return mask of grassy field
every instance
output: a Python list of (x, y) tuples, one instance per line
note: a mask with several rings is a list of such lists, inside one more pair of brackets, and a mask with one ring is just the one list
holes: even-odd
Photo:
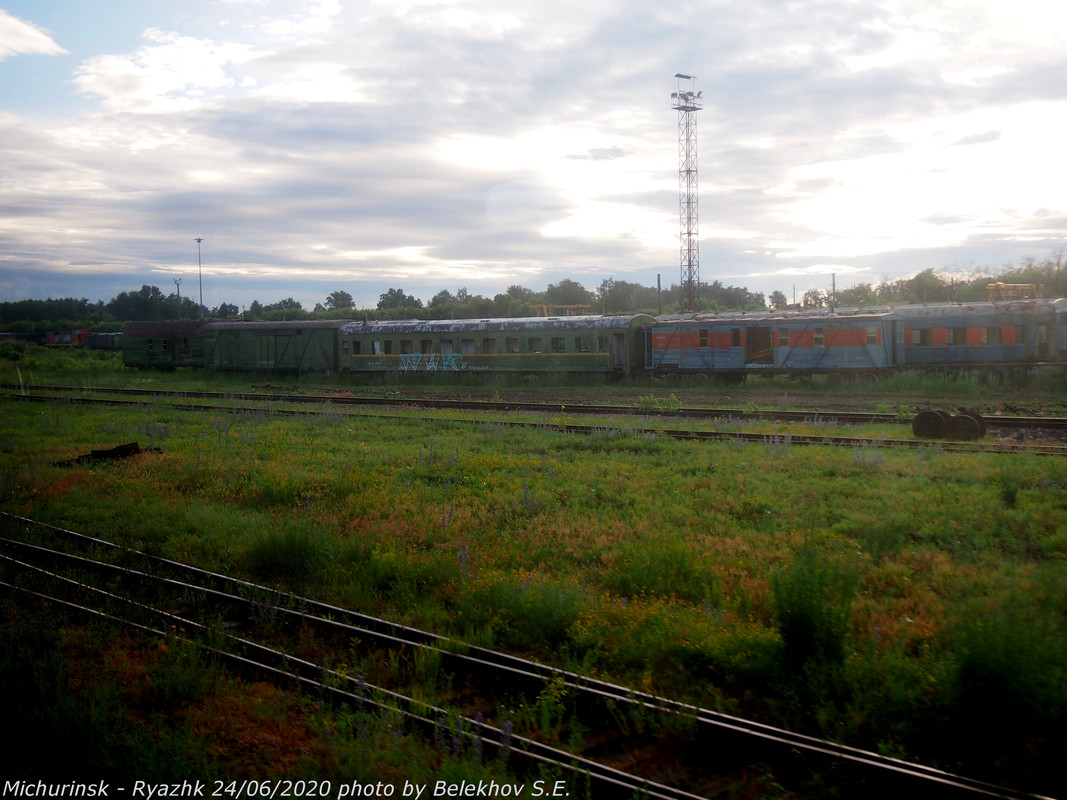
[[(388, 418), (339, 410), (312, 419), (281, 416), (265, 406), (252, 414), (192, 412), (148, 405), (126, 410), (4, 401), (0, 446), (0, 508), (211, 568), (241, 575), (479, 644), (517, 652), (672, 697), (1022, 788), (1054, 793), (1065, 788), (1058, 757), (1067, 745), (1067, 462), (1024, 454), (950, 454), (937, 449), (801, 448), (778, 436), (761, 443), (686, 443), (634, 434), (632, 421), (615, 420), (591, 437), (564, 434), (548, 419), (541, 429), (510, 429), (494, 422), (420, 413)], [(108, 465), (55, 467), (52, 462), (129, 440), (163, 451)], [(175, 378), (131, 373), (106, 360), (97, 369), (65, 370), (66, 383), (165, 382)], [(1060, 399), (1055, 385), (1025, 391), (1004, 387), (1004, 401), (1054, 407)], [(782, 392), (737, 394), (743, 404), (781, 404)], [(641, 385), (630, 392), (635, 399), (661, 389)], [(897, 405), (891, 393), (862, 402)], [(7, 638), (29, 635), (16, 626)], [(10, 655), (3, 668), (18, 673)]]

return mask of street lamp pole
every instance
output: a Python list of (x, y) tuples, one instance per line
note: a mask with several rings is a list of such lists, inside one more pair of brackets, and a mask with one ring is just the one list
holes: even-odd
[(198, 267), (199, 281), (200, 303), (200, 319), (202, 320), (204, 316), (203, 296), (202, 277), (201, 250), (200, 246), (203, 238), (198, 236), (195, 240), (198, 246)]

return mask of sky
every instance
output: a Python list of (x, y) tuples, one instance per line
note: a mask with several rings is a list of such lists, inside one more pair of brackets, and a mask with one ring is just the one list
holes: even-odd
[(679, 120), (669, 95), (680, 88), (701, 91), (697, 128), (700, 280), (801, 297), (805, 291), (895, 280), (929, 268), (967, 273), (1053, 257), (1067, 248), (1064, 132), (1067, 127), (1067, 4), (1057, 0), (686, 0), (671, 4), (625, 0), (144, 0), (0, 0), (0, 300), (81, 296), (95, 302), (148, 284), (214, 305), (298, 299), (309, 310), (338, 290), (369, 308), (391, 287), (426, 301), (443, 289), (493, 296), (516, 284), (538, 291), (567, 278), (595, 291), (606, 278), (667, 287), (680, 282)]

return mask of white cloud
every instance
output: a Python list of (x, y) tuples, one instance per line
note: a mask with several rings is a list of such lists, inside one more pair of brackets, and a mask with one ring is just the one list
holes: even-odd
[[(285, 281), (321, 297), (348, 281), (386, 284), (426, 298), (445, 286), (507, 284), (563, 274), (595, 287), (604, 277), (674, 271), (678, 261), (677, 126), (668, 101), (676, 70), (696, 74), (706, 102), (700, 117), (701, 256), (708, 280), (727, 275), (757, 291), (781, 288), (782, 276), (818, 278), (873, 262), (921, 257), (953, 262), (960, 247), (982, 247), (965, 257), (1000, 264), (1014, 259), (1025, 238), (1037, 248), (1063, 235), (1064, 205), (1052, 167), (1060, 161), (1062, 51), (998, 0), (831, 0), (818, 6), (763, 0), (742, 4), (708, 0), (675, 11), (634, 0), (548, 0), (527, 4), (456, 0), (225, 0), (153, 22), (139, 40), (86, 57), (72, 77), (83, 112), (56, 107), (46, 120), (0, 114), (0, 201), (18, 215), (0, 222), (0, 249), (50, 267), (86, 263), (103, 272), (188, 269), (192, 236), (203, 235), (216, 273), (246, 276), (247, 297), (218, 297), (216, 301), (247, 302), (256, 296), (256, 278)], [(36, 39), (37, 52), (49, 52), (50, 36), (19, 21)], [(0, 12), (0, 42), (10, 49), (9, 17)], [(1035, 19), (1039, 0), (1019, 0)]]
[(887, 138), (903, 143), (899, 151), (852, 159), (812, 163), (791, 169), (785, 181), (772, 189), (775, 194), (792, 199), (782, 217), (791, 224), (822, 235), (785, 244), (791, 256), (857, 256), (903, 248), (909, 249), (958, 246), (977, 231), (1006, 233), (1021, 216), (1019, 209), (1063, 206), (1061, 186), (1047, 173), (1047, 154), (1054, 152), (1058, 121), (1067, 117), (1067, 103), (1036, 103), (1005, 109), (990, 109), (885, 128)]
[(33, 54), (54, 55), (65, 55), (68, 51), (56, 43), (48, 32), (32, 23), (15, 17), (0, 8), (0, 62), (15, 55), (29, 55)]
[(230, 89), (238, 83), (232, 69), (257, 56), (255, 49), (244, 44), (221, 43), (149, 28), (144, 34), (145, 44), (129, 55), (101, 55), (85, 61), (76, 71), (74, 81), (80, 92), (99, 96), (107, 106), (115, 110), (141, 112), (189, 111), (203, 104), (205, 91)]

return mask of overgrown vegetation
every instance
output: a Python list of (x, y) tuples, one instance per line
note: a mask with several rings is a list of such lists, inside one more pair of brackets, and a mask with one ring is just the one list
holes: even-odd
[(129, 781), (175, 782), (189, 793), (199, 780), (205, 793), (248, 779), (258, 787), (283, 778), (304, 781), (294, 790), (335, 798), (341, 786), (365, 783), (375, 788), (379, 782), (398, 796), (405, 783), (429, 785), (439, 780), (508, 780), (507, 760), (495, 751), (483, 752), (479, 741), (454, 736), (432, 742), (407, 729), (398, 715), (369, 709), (324, 706), (313, 698), (296, 696), (265, 683), (241, 683), (198, 647), (177, 637), (155, 640), (76, 619), (8, 599), (4, 608), (5, 624), (0, 631), (0, 715), (7, 735), (3, 760), (5, 780), (85, 781), (87, 777), (127, 785)]
[[(384, 419), (356, 413), (292, 419), (263, 411), (235, 416), (146, 406), (127, 410), (7, 402), (0, 446), (0, 507), (226, 572), (238, 573), (477, 643), (517, 650), (644, 689), (1050, 795), (1065, 789), (1056, 755), (1067, 746), (1067, 572), (1067, 465), (1060, 459), (1018, 454), (949, 454), (936, 449), (877, 451), (878, 460), (858, 448), (790, 447), (784, 433), (766, 444), (673, 442), (641, 436), (626, 419), (613, 422), (595, 437), (576, 439), (550, 423), (534, 430), (415, 417)], [(59, 468), (51, 462), (104, 445), (139, 439), (164, 451), (116, 464)], [(562, 698), (547, 695), (529, 708), (529, 722), (556, 732)], [(157, 701), (180, 705), (191, 687), (157, 696)]]

